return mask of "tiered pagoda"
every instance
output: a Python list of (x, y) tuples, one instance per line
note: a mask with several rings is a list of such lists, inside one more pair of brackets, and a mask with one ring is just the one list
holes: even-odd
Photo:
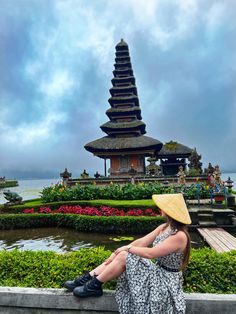
[[(111, 107), (106, 111), (109, 121), (100, 126), (107, 135), (85, 145), (85, 149), (97, 156), (104, 159), (106, 164), (106, 160), (110, 159), (110, 176), (126, 176), (130, 174), (130, 170), (133, 169), (137, 175), (145, 175), (145, 157), (157, 155), (161, 149), (163, 144), (159, 141), (153, 138), (145, 136), (146, 130), (146, 124), (142, 122), (141, 111), (139, 104), (139, 100), (130, 58), (128, 44), (122, 39), (116, 46), (116, 54), (113, 74), (112, 85), (110, 92), (111, 96), (108, 101)], [(105, 176), (106, 174), (106, 166), (105, 168)]]

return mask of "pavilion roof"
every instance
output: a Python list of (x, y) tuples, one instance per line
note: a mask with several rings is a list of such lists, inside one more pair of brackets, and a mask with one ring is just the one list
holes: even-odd
[(163, 157), (173, 155), (186, 156), (190, 156), (192, 152), (193, 149), (190, 148), (180, 143), (172, 141), (165, 143), (162, 148), (158, 154), (158, 156)]
[(142, 136), (130, 137), (112, 137), (106, 136), (86, 144), (85, 149), (91, 152), (111, 152), (123, 150), (128, 150), (126, 151), (132, 150), (149, 149), (160, 150), (163, 144), (159, 141), (153, 138), (141, 135)]

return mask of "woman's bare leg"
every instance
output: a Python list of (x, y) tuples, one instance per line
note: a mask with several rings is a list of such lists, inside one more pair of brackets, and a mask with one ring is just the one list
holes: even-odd
[(96, 276), (102, 273), (108, 265), (107, 266), (105, 262), (101, 264), (100, 265), (91, 271), (90, 270), (90, 275), (92, 276), (96, 275)]
[[(120, 276), (125, 269), (126, 257), (128, 253), (125, 251), (121, 251), (110, 264), (104, 266), (102, 269), (103, 264), (99, 266), (98, 268), (99, 272), (98, 274), (95, 272), (98, 276), (96, 277), (99, 281), (104, 282), (111, 280)], [(99, 267), (100, 267), (101, 267), (100, 270)], [(95, 268), (94, 272), (96, 270)]]

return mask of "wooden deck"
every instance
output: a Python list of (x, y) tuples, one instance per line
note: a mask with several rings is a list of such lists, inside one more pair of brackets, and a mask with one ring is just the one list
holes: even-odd
[(210, 246), (211, 248), (220, 253), (225, 252), (231, 251), (232, 250), (236, 250), (236, 238), (223, 229), (221, 228), (197, 228), (198, 231), (204, 239)]

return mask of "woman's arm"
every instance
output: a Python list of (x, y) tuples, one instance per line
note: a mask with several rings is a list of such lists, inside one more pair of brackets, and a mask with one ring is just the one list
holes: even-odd
[(165, 228), (166, 224), (165, 222), (164, 224), (163, 224), (159, 226), (154, 230), (145, 236), (136, 240), (132, 242), (131, 241), (132, 246), (143, 247), (150, 246), (148, 245), (152, 244), (159, 233)]
[(153, 248), (149, 248), (145, 247), (146, 248), (134, 246), (133, 245), (127, 250), (131, 253), (145, 258), (151, 259), (156, 258), (167, 255), (174, 252), (183, 252), (187, 244), (187, 237), (185, 233), (181, 231), (178, 231), (177, 233), (169, 237), (165, 240), (154, 247)]
[[(130, 245), (137, 247), (146, 247), (153, 243), (153, 242), (159, 233), (165, 228), (166, 224), (163, 224), (159, 226), (154, 230), (145, 236), (130, 243)], [(116, 255), (120, 253), (122, 251), (127, 251), (129, 247), (130, 246), (126, 245), (119, 248), (114, 252)]]

